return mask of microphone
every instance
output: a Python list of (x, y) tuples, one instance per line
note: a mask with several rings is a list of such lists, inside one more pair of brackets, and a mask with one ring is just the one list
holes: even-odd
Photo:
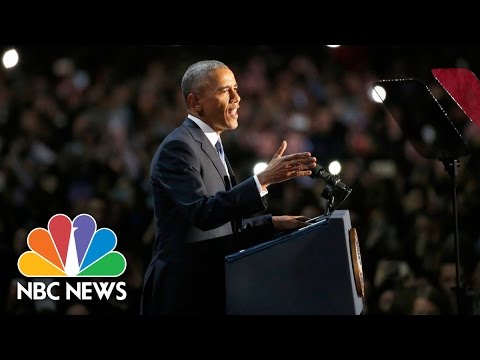
[(309, 176), (314, 179), (319, 178), (325, 181), (327, 185), (328, 185), (333, 188), (336, 188), (342, 191), (346, 192), (350, 192), (351, 190), (349, 186), (340, 181), (340, 179), (338, 175), (334, 175), (330, 173), (321, 166), (318, 163), (314, 169), (312, 169), (312, 174)]

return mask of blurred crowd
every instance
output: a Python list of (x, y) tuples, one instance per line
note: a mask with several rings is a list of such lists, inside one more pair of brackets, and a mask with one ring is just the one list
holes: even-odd
[[(350, 210), (351, 221), (358, 233), (366, 287), (363, 314), (456, 314), (457, 310), (455, 292), (456, 267), (451, 179), (442, 162), (421, 157), (407, 140), (395, 120), (382, 104), (372, 100), (371, 84), (378, 79), (422, 76), (440, 102), (445, 101), (447, 113), (470, 147), (473, 155), (461, 159), (457, 180), (460, 258), (460, 278), (475, 294), (480, 291), (480, 234), (475, 214), (480, 212), (480, 129), (457, 107), (452, 106), (440, 85), (425, 75), (441, 59), (448, 67), (467, 66), (476, 54), (450, 51), (417, 53), (400, 48), (349, 46), (334, 48), (312, 45), (294, 49), (271, 46), (241, 47), (136, 46), (111, 49), (81, 47), (73, 51), (59, 48), (43, 53), (40, 47), (19, 49), (22, 63), (15, 69), (0, 69), (0, 294), (0, 314), (138, 314), (143, 275), (151, 255), (154, 232), (152, 201), (149, 173), (152, 156), (164, 137), (185, 119), (186, 108), (180, 88), (181, 77), (189, 64), (202, 59), (218, 59), (229, 65), (236, 76), (241, 97), (238, 129), (222, 134), (224, 147), (238, 179), (247, 179), (258, 161), (268, 162), (284, 139), (288, 142), (287, 153), (310, 151), (324, 167), (336, 159), (341, 165), (340, 179), (353, 188), (351, 195), (338, 208)], [(117, 281), (126, 281), (128, 295), (126, 301), (16, 301), (16, 283), (25, 281), (17, 269), (17, 259), (27, 248), (27, 235), (35, 227), (46, 227), (50, 217), (62, 212), (73, 219), (77, 214), (88, 213), (94, 217), (98, 226), (111, 228), (118, 237), (117, 250), (126, 255), (127, 269)], [(323, 182), (309, 178), (299, 178), (269, 187), (268, 202), (272, 214), (318, 216), (324, 212)]]

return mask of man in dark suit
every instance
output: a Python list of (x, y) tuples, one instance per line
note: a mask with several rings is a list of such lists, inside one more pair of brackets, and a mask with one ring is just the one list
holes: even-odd
[(225, 314), (224, 258), (226, 254), (251, 245), (254, 238), (267, 240), (276, 231), (292, 230), (305, 226), (307, 218), (300, 216), (277, 216), (265, 215), (247, 218), (266, 209), (265, 195), (269, 185), (285, 181), (298, 176), (309, 176), (317, 161), (308, 152), (282, 156), (288, 144), (284, 141), (264, 171), (238, 184), (221, 145), (220, 135), (223, 131), (237, 129), (240, 98), (234, 74), (226, 65), (218, 61), (209, 60), (195, 63), (188, 68), (182, 79), (182, 91), (187, 104), (188, 116), (180, 126), (170, 133), (160, 145), (153, 158), (151, 166), (151, 180), (153, 188), (156, 232), (152, 259), (145, 274), (141, 308), (141, 314)]

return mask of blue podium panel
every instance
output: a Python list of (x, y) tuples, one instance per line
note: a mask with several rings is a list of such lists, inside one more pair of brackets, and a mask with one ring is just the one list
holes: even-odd
[(351, 226), (348, 210), (337, 210), (328, 219), (319, 217), (311, 225), (289, 233), (282, 233), (269, 241), (230, 255), (225, 258), (225, 270), (227, 314), (253, 314), (272, 315), (287, 314), (291, 315), (332, 314), (359, 315), (363, 308), (363, 289), (357, 291), (359, 284), (355, 279), (354, 271), (358, 269), (359, 252), (357, 247), (352, 253), (350, 234)]

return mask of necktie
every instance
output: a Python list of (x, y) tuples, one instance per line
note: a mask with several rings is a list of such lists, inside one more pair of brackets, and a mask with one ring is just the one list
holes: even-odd
[(223, 152), (223, 147), (221, 142), (220, 139), (216, 142), (215, 147), (216, 148), (218, 155), (219, 153), (220, 159), (221, 159), (227, 173), (228, 175), (228, 168), (226, 164), (224, 150)]

